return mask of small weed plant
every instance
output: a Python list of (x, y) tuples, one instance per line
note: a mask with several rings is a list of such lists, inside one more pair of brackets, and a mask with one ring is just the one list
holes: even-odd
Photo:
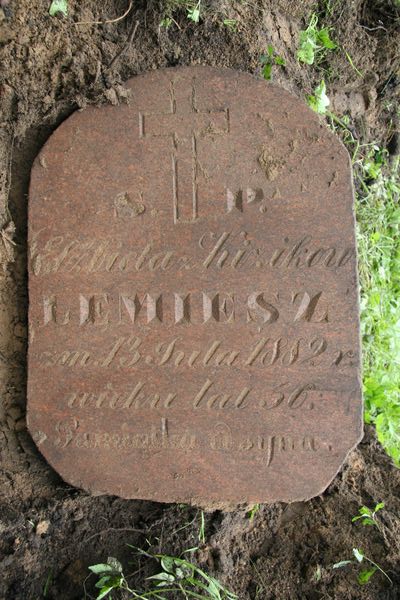
[(251, 523), (253, 521), (255, 516), (260, 509), (260, 505), (261, 506), (259, 503), (255, 503), (247, 513), (247, 517)]
[[(381, 566), (369, 557), (361, 550), (358, 548), (353, 548), (353, 558), (348, 560), (342, 560), (332, 566), (333, 569), (337, 569), (349, 566), (350, 565), (356, 566), (358, 571), (357, 580), (360, 585), (364, 585), (368, 583), (373, 575), (378, 571), (384, 575), (387, 580), (392, 584), (392, 581), (388, 574), (383, 570)], [(365, 506), (360, 507), (357, 515), (352, 520), (353, 523), (357, 522), (361, 522), (363, 526), (379, 526), (375, 515), (384, 508), (384, 503), (381, 502), (376, 504), (373, 510)]]
[(147, 590), (141, 591), (130, 587), (124, 574), (121, 563), (113, 557), (108, 558), (107, 562), (90, 566), (89, 570), (97, 576), (98, 580), (95, 586), (98, 590), (97, 600), (110, 597), (111, 592), (119, 590), (127, 592), (132, 599), (143, 600), (153, 599), (158, 600), (169, 600), (175, 594), (180, 593), (183, 599), (212, 600), (237, 600), (237, 596), (228, 590), (216, 579), (198, 567), (188, 559), (180, 557), (173, 557), (161, 554), (150, 554), (138, 548), (139, 554), (148, 558), (156, 560), (161, 568), (159, 572), (147, 578)]
[(363, 506), (359, 508), (359, 514), (352, 518), (352, 523), (359, 521), (365, 526), (378, 526), (378, 523), (376, 519), (376, 514), (384, 508), (384, 502), (379, 502), (373, 509)]
[[(349, 565), (355, 565), (359, 568), (358, 573), (357, 580), (360, 585), (364, 585), (368, 583), (372, 576), (378, 571), (382, 573), (392, 585), (392, 581), (388, 574), (375, 562), (372, 559), (365, 555), (363, 551), (357, 548), (353, 548), (353, 559), (349, 560), (344, 560), (334, 564), (332, 568), (336, 569), (345, 567)], [(361, 568), (361, 565), (366, 565), (368, 566)]]
[(279, 55), (275, 51), (272, 45), (268, 45), (266, 54), (265, 54), (260, 57), (260, 61), (262, 68), (262, 74), (265, 80), (272, 80), (272, 69), (274, 65), (285, 66), (285, 60)]
[(181, 591), (183, 598), (196, 598), (200, 600), (206, 599), (215, 600), (237, 600), (237, 596), (230, 592), (215, 579), (186, 559), (173, 557), (162, 555), (156, 555), (153, 557), (159, 560), (162, 570), (157, 574), (149, 577), (161, 591), (171, 585), (175, 587), (175, 591)]
[(320, 114), (327, 114), (327, 109), (330, 104), (330, 101), (326, 93), (326, 85), (324, 80), (322, 80), (319, 85), (315, 88), (314, 93), (307, 97), (307, 102), (311, 109)]
[(187, 20), (197, 24), (208, 17), (219, 20), (226, 28), (233, 32), (236, 32), (238, 27), (238, 20), (230, 17), (225, 11), (219, 12), (209, 2), (207, 5), (200, 0), (168, 0), (164, 8), (164, 14), (159, 24), (159, 27), (168, 30), (173, 23), (178, 29), (182, 29), (182, 23), (178, 22), (177, 11), (184, 10), (186, 13)]
[(166, 4), (165, 15), (161, 21), (159, 26), (167, 29), (174, 23), (179, 29), (180, 27), (174, 16), (175, 12), (181, 9), (185, 9), (187, 19), (197, 24), (199, 22), (202, 15), (202, 11), (201, 0), (171, 0)]
[(336, 43), (330, 38), (330, 28), (326, 27), (318, 28), (318, 16), (313, 12), (308, 27), (304, 30), (300, 32), (299, 47), (297, 53), (298, 60), (309, 65), (318, 64), (325, 58), (327, 52), (336, 48)]
[(95, 586), (99, 591), (97, 596), (97, 600), (104, 598), (110, 594), (114, 590), (126, 590), (133, 594), (137, 594), (135, 591), (130, 589), (123, 573), (122, 566), (120, 562), (113, 557), (109, 557), (106, 563), (100, 563), (95, 565), (89, 566), (89, 570), (93, 573), (98, 576), (98, 580)]

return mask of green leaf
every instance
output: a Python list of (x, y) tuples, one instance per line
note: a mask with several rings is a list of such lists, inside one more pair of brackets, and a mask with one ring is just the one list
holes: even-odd
[(178, 579), (182, 579), (184, 578), (186, 574), (183, 568), (177, 567), (175, 571), (176, 576)]
[(112, 579), (113, 578), (108, 575), (105, 575), (104, 577), (103, 575), (95, 585), (96, 588), (100, 588), (100, 589), (109, 584)]
[(214, 580), (210, 580), (207, 590), (211, 597), (216, 600), (220, 600), (221, 597), (219, 589)]
[(123, 570), (122, 565), (116, 558), (112, 557), (108, 557), (107, 562), (108, 565), (112, 567), (115, 572), (122, 573)]
[(172, 583), (175, 581), (175, 577), (172, 573), (163, 572), (147, 577), (148, 578), (146, 579), (159, 581), (164, 582)]
[(68, 12), (68, 0), (53, 0), (50, 5), (49, 12), (50, 16), (56, 16), (60, 12), (63, 16), (67, 16)]
[(196, 552), (199, 548), (196, 546), (194, 547), (186, 549), (188, 550), (183, 551), (182, 555), (183, 554), (192, 553)]
[(343, 567), (347, 565), (352, 564), (352, 561), (350, 560), (344, 560), (337, 563), (336, 563), (331, 567), (334, 569), (342, 568)]
[(250, 522), (252, 522), (254, 518), (256, 513), (259, 511), (260, 507), (260, 503), (257, 503), (253, 505), (252, 508), (248, 511), (247, 516), (249, 518)]
[(164, 569), (164, 571), (168, 572), (173, 574), (175, 569), (175, 562), (173, 558), (168, 556), (162, 556), (160, 560), (162, 568)]
[(314, 95), (308, 96), (308, 103), (310, 107), (316, 112), (320, 114), (326, 114), (330, 101), (326, 93), (326, 89), (325, 82), (323, 79), (320, 84), (316, 87), (314, 91)]
[(173, 21), (172, 20), (170, 17), (166, 17), (160, 21), (160, 27), (165, 27), (163, 28), (168, 29), (171, 25)]
[(314, 12), (312, 15), (307, 29), (300, 32), (299, 41), (299, 45), (297, 53), (298, 60), (310, 65), (316, 62), (317, 57), (319, 61), (325, 57), (326, 51), (336, 49), (336, 44), (330, 39), (330, 30), (326, 27), (319, 29), (317, 27), (318, 21), (318, 17)]
[(97, 600), (100, 600), (105, 597), (112, 591), (114, 586), (104, 586), (100, 591), (97, 597)]
[(265, 80), (271, 80), (272, 72), (272, 65), (270, 64), (265, 64), (265, 65), (262, 70), (262, 73)]
[(368, 583), (370, 579), (374, 574), (377, 570), (377, 567), (372, 567), (374, 568), (362, 570), (358, 575), (358, 582), (360, 585), (364, 585)]
[(197, 6), (196, 8), (190, 9), (188, 12), (188, 18), (193, 21), (193, 22), (198, 23), (200, 18), (200, 10)]
[[(380, 510), (384, 508), (385, 507), (385, 503), (383, 502), (381, 502), (377, 504), (376, 505), (373, 512), (376, 513)], [(399, 215), (400, 217), (400, 212)]]
[(362, 506), (359, 510), (360, 515), (367, 515), (369, 516), (373, 513), (372, 512), (368, 507), (364, 506)]
[(236, 19), (224, 19), (223, 22), (224, 25), (233, 31), (235, 31), (237, 27), (238, 24)]
[(300, 41), (299, 48), (297, 53), (297, 57), (299, 61), (308, 64), (313, 64), (315, 56), (317, 50), (316, 35), (316, 31), (309, 28), (307, 30), (300, 33)]
[(320, 44), (327, 49), (334, 49), (336, 48), (336, 44), (330, 39), (329, 29), (327, 28), (323, 28), (317, 32), (317, 39)]
[(100, 564), (102, 563), (94, 565), (88, 567), (90, 571), (91, 571), (96, 574), (100, 574), (110, 572), (114, 572), (114, 568), (109, 564)]
[(365, 518), (361, 515), (357, 515), (359, 516), (356, 516), (352, 518), (352, 522), (355, 522), (359, 520)]
[(364, 558), (364, 554), (359, 549), (355, 548), (353, 548), (353, 554), (358, 562), (360, 563), (362, 562)]
[(285, 66), (286, 64), (284, 58), (278, 55), (276, 55), (274, 61), (275, 59), (275, 64), (282, 66)]
[(297, 53), (297, 57), (300, 62), (303, 62), (309, 65), (313, 65), (315, 56), (314, 47), (310, 44), (305, 44), (299, 49)]

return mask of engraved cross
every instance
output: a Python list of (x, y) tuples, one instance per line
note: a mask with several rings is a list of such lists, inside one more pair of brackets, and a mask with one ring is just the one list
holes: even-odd
[(225, 108), (208, 110), (198, 108), (197, 103), (194, 79), (189, 87), (186, 82), (171, 81), (169, 91), (170, 111), (166, 113), (153, 113), (139, 112), (139, 135), (141, 139), (167, 137), (171, 139), (172, 194), (173, 212), (174, 223), (192, 223), (196, 221), (199, 215), (198, 196), (198, 176), (200, 168), (197, 153), (198, 138), (229, 133), (229, 110)]

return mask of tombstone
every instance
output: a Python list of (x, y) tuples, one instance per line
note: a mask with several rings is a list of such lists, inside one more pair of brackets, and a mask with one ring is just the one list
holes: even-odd
[(97, 494), (224, 507), (241, 503), (305, 500), (321, 493), (330, 483), (350, 451), (360, 439), (362, 428), (358, 300), (352, 184), (349, 157), (340, 142), (304, 103), (283, 90), (244, 73), (198, 66), (150, 72), (128, 81), (129, 103), (74, 112), (52, 135), (37, 158), (32, 171), (29, 206), (29, 325), (28, 421), (31, 434), (44, 457), (67, 482)]

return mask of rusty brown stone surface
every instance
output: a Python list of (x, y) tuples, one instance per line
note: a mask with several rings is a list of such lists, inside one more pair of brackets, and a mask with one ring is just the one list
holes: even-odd
[(247, 74), (208, 67), (189, 67), (151, 72), (128, 81), (129, 104), (77, 111), (55, 131), (37, 158), (32, 173), (29, 206), (30, 331), (28, 389), (28, 419), (30, 432), (43, 455), (67, 482), (90, 491), (126, 497), (212, 505), (309, 499), (326, 488), (362, 434), (362, 406), (359, 375), (360, 360), (353, 195), (348, 152), (299, 98)]

